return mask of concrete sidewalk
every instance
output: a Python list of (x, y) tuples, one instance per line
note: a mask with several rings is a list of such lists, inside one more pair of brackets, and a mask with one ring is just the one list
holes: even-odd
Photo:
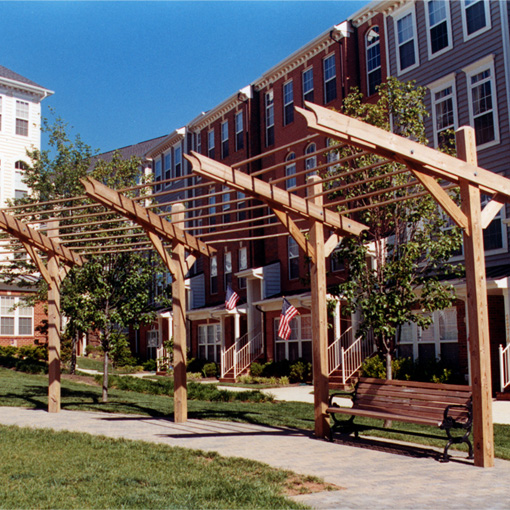
[(472, 509), (497, 508), (506, 509), (510, 508), (510, 462), (497, 459), (495, 467), (490, 469), (477, 468), (464, 459), (465, 453), (452, 452), (455, 458), (445, 465), (436, 460), (437, 451), (419, 446), (400, 446), (373, 439), (340, 444), (315, 439), (307, 432), (242, 423), (190, 420), (184, 424), (176, 424), (168, 419), (157, 419), (139, 416), (70, 411), (51, 414), (41, 410), (0, 407), (0, 424), (73, 431), (159, 443), (188, 448), (215, 451), (223, 455), (242, 457), (264, 462), (273, 466), (323, 478), (327, 482), (338, 485), (342, 490), (298, 496), (294, 499), (319, 509), (369, 508), (378, 509), (409, 509), (465, 508)]

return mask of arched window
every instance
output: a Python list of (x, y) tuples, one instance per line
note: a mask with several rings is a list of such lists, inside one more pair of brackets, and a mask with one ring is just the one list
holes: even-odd
[[(286, 177), (293, 176), (296, 172), (296, 163), (292, 161), (295, 159), (295, 153), (291, 152), (286, 158), (286, 162), (293, 162), (286, 165), (285, 170)], [(295, 187), (297, 183), (296, 181), (296, 177), (290, 177), (285, 181), (286, 185), (286, 189), (288, 190)]]
[(28, 166), (24, 161), (19, 160), (15, 162), (15, 198), (23, 198), (27, 193), (27, 186), (23, 182), (23, 175), (25, 170), (27, 170)]
[(369, 96), (376, 93), (376, 88), (381, 82), (381, 61), (380, 46), (379, 27), (374, 25), (366, 34), (366, 43), (367, 81), (367, 91)]
[(317, 165), (317, 159), (315, 154), (316, 150), (316, 143), (312, 143), (307, 146), (305, 153), (307, 155), (312, 155), (305, 159), (305, 169), (308, 171), (306, 175), (308, 177), (317, 173), (313, 170)]

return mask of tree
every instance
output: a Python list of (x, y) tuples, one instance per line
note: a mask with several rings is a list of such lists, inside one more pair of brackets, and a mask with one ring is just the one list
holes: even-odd
[[(459, 274), (459, 268), (448, 262), (461, 247), (461, 234), (458, 228), (453, 228), (432, 197), (421, 186), (405, 167), (396, 163), (386, 163), (373, 154), (361, 154), (358, 158), (329, 171), (339, 179), (332, 182), (330, 198), (337, 203), (340, 211), (356, 210), (356, 218), (370, 228), (357, 237), (345, 237), (340, 244), (338, 257), (346, 263), (348, 278), (338, 289), (347, 299), (347, 312), (358, 312), (360, 319), (359, 330), (364, 336), (372, 332), (379, 352), (386, 357), (387, 377), (391, 379), (391, 361), (400, 339), (401, 328), (405, 323), (414, 322), (421, 328), (426, 328), (432, 323), (431, 312), (451, 306), (455, 296), (453, 286), (446, 282), (447, 278)], [(354, 90), (344, 101), (344, 113), (426, 145), (424, 120), (428, 115), (423, 101), (425, 89), (412, 82), (404, 84), (391, 77), (379, 90), (379, 99), (376, 104), (363, 103), (362, 95)], [(356, 149), (343, 147), (337, 150), (341, 158), (361, 152)], [(341, 186), (340, 191), (334, 191), (335, 186)]]
[[(76, 336), (91, 329), (99, 331), (105, 359), (104, 366), (103, 401), (107, 401), (108, 383), (108, 360), (110, 352), (125, 343), (124, 329), (153, 319), (155, 309), (158, 304), (151, 293), (154, 274), (162, 271), (161, 263), (156, 264), (144, 254), (131, 251), (118, 252), (87, 256), (87, 262), (81, 267), (73, 267), (61, 286), (61, 309), (68, 318), (67, 329), (74, 343)], [(111, 219), (111, 215), (94, 216), (89, 226), (84, 224), (87, 220), (66, 207), (77, 206), (74, 197), (83, 195), (83, 188), (79, 179), (90, 173), (92, 150), (77, 137), (74, 143), (68, 137), (65, 123), (58, 118), (53, 125), (43, 124), (49, 135), (50, 150), (29, 152), (32, 163), (24, 173), (24, 181), (32, 190), (27, 196), (14, 201), (14, 205), (25, 205), (25, 211), (32, 212), (39, 221), (58, 216), (58, 227), (79, 240), (83, 232), (95, 233), (93, 244), (105, 241), (127, 243), (140, 233), (138, 228), (129, 222), (119, 223)], [(109, 162), (98, 160), (91, 175), (104, 184), (116, 189), (132, 188), (144, 177), (140, 175), (140, 162), (138, 158), (123, 160), (118, 152)], [(8, 270), (1, 275), (5, 280), (18, 278), (21, 273), (32, 275), (38, 272), (29, 259), (14, 258)], [(42, 278), (35, 282), (38, 291), (31, 301), (45, 301), (47, 297), (47, 286)], [(85, 200), (91, 206), (85, 214), (101, 214), (103, 207)], [(141, 192), (136, 188), (127, 194), (133, 196)], [(56, 201), (60, 202), (41, 206), (39, 202)], [(162, 301), (168, 305), (168, 299), (163, 295)]]

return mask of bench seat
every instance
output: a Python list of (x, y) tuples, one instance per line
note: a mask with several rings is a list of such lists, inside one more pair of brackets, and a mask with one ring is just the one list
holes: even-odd
[[(347, 429), (358, 437), (358, 428), (354, 422), (354, 418), (358, 416), (383, 420), (397, 421), (437, 427), (445, 431), (447, 443), (443, 453), (443, 461), (448, 461), (448, 450), (451, 444), (466, 443), (469, 449), (469, 458), (473, 458), (473, 450), (469, 437), (472, 425), (472, 395), (470, 386), (428, 383), (409, 381), (386, 380), (371, 378), (360, 378), (353, 392), (339, 392), (331, 395), (327, 413), (333, 417), (334, 425), (331, 429), (331, 439), (336, 429)], [(352, 398), (352, 408), (340, 407), (333, 402), (335, 397), (347, 395)], [(463, 429), (463, 436), (452, 436), (451, 429)], [(339, 420), (336, 415), (350, 415), (350, 420)]]

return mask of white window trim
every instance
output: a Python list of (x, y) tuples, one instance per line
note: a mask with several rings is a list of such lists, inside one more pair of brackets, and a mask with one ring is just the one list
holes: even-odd
[[(491, 29), (490, 2), (482, 0), (484, 6), (486, 19), (487, 23), (485, 27), (476, 32), (472, 34), (468, 35), (467, 30), (467, 26), (466, 9), (465, 0), (461, 0), (462, 27), (463, 29), (463, 37), (464, 43), (482, 34)], [(501, 14), (504, 15), (504, 13)]]
[[(365, 63), (366, 85), (367, 95), (369, 98), (370, 82), (370, 75), (379, 69), (380, 69), (382, 74), (382, 60), (381, 45), (380, 26), (376, 25), (369, 28), (365, 34), (364, 38), (365, 52)], [(368, 53), (370, 49), (376, 45), (379, 45), (379, 57), (380, 61), (379, 66), (369, 70), (368, 66), (369, 58)], [(376, 44), (369, 45), (368, 40), (368, 36), (373, 28), (375, 28), (376, 26), (379, 30), (379, 38)]]
[[(3, 315), (2, 316), (0, 312), (0, 317), (8, 317), (14, 319), (14, 334), (0, 334), (0, 336), (5, 337), (10, 337), (14, 336), (19, 337), (33, 337), (35, 332), (34, 315), (34, 307), (30, 306), (22, 307), (31, 309), (31, 315), (20, 315), (19, 311), (20, 307), (19, 305), (21, 300), (21, 296), (14, 296), (8, 295), (6, 296), (2, 296), (2, 298), (14, 298), (14, 305), (16, 308), (12, 311), (12, 315)], [(31, 334), (19, 334), (19, 320), (22, 318), (31, 318)]]
[(298, 346), (298, 358), (303, 358), (302, 342), (311, 342), (313, 338), (303, 338), (302, 331), (303, 330), (302, 323), (303, 319), (309, 319), (311, 322), (311, 315), (307, 314), (305, 315), (298, 315), (294, 317), (291, 321), (292, 327), (291, 325), (292, 331), (297, 337), (287, 340), (282, 339), (278, 335), (279, 322), (280, 318), (275, 316), (273, 325), (274, 327), (275, 350), (274, 354), (276, 355), (276, 348), (277, 344), (281, 344), (285, 345), (285, 359), (289, 360), (289, 344), (297, 342)]
[(483, 150), (494, 146), (500, 144), (499, 121), (498, 111), (497, 88), (494, 61), (494, 54), (490, 54), (482, 59), (462, 69), (462, 70), (466, 75), (468, 98), (468, 104), (470, 121), (470, 125), (474, 128), (474, 116), (471, 91), (473, 90), (469, 79), (474, 75), (479, 73), (488, 68), (489, 68), (491, 73), (493, 113), (495, 139), (482, 145), (477, 146), (477, 151)]
[[(324, 104), (328, 104), (336, 99), (338, 99), (338, 95), (337, 90), (338, 84), (337, 80), (338, 74), (336, 56), (334, 52), (325, 56), (322, 61), (323, 83), (323, 98)], [(327, 101), (326, 92), (328, 82), (335, 80), (336, 84), (336, 97)], [(333, 59), (335, 72), (333, 77), (326, 79), (326, 63), (329, 59)]]
[[(418, 42), (418, 36), (416, 20), (416, 14), (414, 4), (398, 12), (398, 15), (395, 15), (393, 19), (394, 25), (395, 51), (396, 55), (397, 69), (397, 75), (399, 76), (408, 72), (416, 68), (420, 65), (419, 59)], [(398, 21), (409, 14), (411, 14), (412, 18), (414, 47), (415, 59), (415, 63), (411, 66), (408, 67), (403, 70), (401, 69), (401, 65), (399, 51), (398, 28)]]
[[(238, 145), (238, 135), (241, 133), (243, 136), (243, 149), (244, 147), (244, 119), (243, 112), (241, 111), (235, 113), (234, 127), (235, 129), (235, 148), (236, 152), (240, 150), (240, 148)], [(241, 128), (242, 129), (238, 130), (238, 121), (239, 117), (241, 120)]]
[[(275, 117), (274, 90), (270, 90), (264, 95), (265, 121), (265, 143), (266, 147), (274, 144)], [(269, 145), (269, 134), (271, 127), (273, 130), (273, 142)], [(271, 125), (269, 122), (269, 112), (271, 112)]]
[[(229, 155), (229, 146), (228, 148), (229, 141), (229, 131), (228, 120), (226, 120), (221, 123), (220, 131), (221, 143), (221, 158), (223, 159)], [(227, 153), (225, 156), (224, 151), (224, 143), (227, 142)]]
[[(299, 267), (299, 246), (295, 240), (290, 236), (288, 236), (287, 249), (288, 271), (288, 277), (289, 281), (295, 280), (299, 279), (299, 272), (300, 274)], [(291, 260), (295, 260), (293, 259), (298, 259), (298, 275), (296, 276), (292, 276), (291, 273)], [(296, 248), (298, 254), (291, 256), (291, 244), (294, 243), (293, 248)]]
[(432, 118), (434, 138), (434, 146), (436, 149), (439, 145), (436, 117), (436, 102), (434, 98), (435, 94), (436, 93), (450, 86), (452, 87), (452, 100), (453, 104), (454, 126), (455, 131), (458, 127), (458, 110), (457, 105), (456, 82), (456, 73), (451, 73), (427, 85), (431, 95), (431, 100)]
[(313, 66), (303, 70), (301, 78), (302, 86), (303, 104), (305, 100), (304, 77), (306, 72), (307, 73), (308, 71), (312, 71), (312, 88), (305, 93), (310, 93), (310, 92), (314, 93), (314, 97), (315, 96), (314, 85), (315, 85), (313, 81)]
[[(220, 362), (220, 359), (217, 359), (217, 346), (222, 346), (222, 332), (221, 323), (213, 323), (209, 324), (202, 324), (198, 325), (198, 336), (197, 343), (200, 353), (200, 346), (206, 346), (206, 351), (208, 350), (208, 346), (213, 346), (213, 359), (207, 358), (210, 361)], [(214, 329), (214, 337), (215, 341), (212, 343), (208, 343), (208, 329), (210, 328)], [(206, 352), (206, 357), (208, 353)]]
[(425, 13), (427, 33), (427, 39), (428, 59), (431, 60), (445, 53), (453, 48), (453, 39), (452, 34), (451, 23), (450, 2), (445, 2), (446, 10), (446, 17), (448, 40), (448, 45), (444, 48), (436, 53), (432, 53), (431, 33), (430, 32), (432, 27), (430, 26), (429, 9), (429, 1), (427, 0), (425, 2)]
[[(419, 356), (419, 344), (435, 344), (435, 352), (436, 358), (440, 357), (441, 350), (441, 344), (446, 343), (455, 344), (459, 342), (458, 317), (457, 314), (457, 308), (455, 305), (445, 309), (446, 310), (456, 310), (457, 324), (457, 338), (450, 340), (440, 340), (439, 333), (439, 315), (443, 310), (437, 310), (432, 313), (433, 319), (433, 323), (429, 326), (428, 330), (433, 329), (434, 331), (434, 341), (420, 341), (421, 330), (415, 322), (411, 322), (410, 325), (412, 329), (412, 341), (402, 341), (401, 339), (400, 345), (413, 345), (413, 357), (415, 361)], [(413, 312), (416, 316), (420, 312)]]
[[(284, 126), (288, 126), (294, 122), (294, 118), (293, 117), (291, 121), (287, 121), (286, 116), (286, 109), (288, 105), (294, 104), (294, 93), (293, 80), (291, 79), (284, 83), (282, 87), (283, 97), (283, 116)], [(286, 103), (285, 100), (285, 91), (286, 87), (290, 84), (291, 86), (292, 95), (292, 99), (291, 101)]]

